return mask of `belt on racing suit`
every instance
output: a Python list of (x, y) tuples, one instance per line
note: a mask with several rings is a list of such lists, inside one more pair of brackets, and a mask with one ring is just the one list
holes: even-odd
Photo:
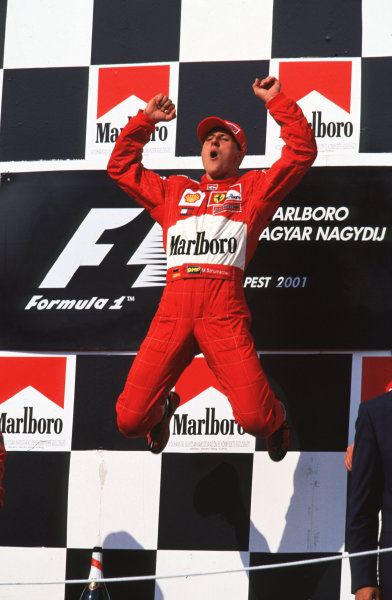
[(235, 281), (237, 283), (242, 283), (243, 279), (243, 269), (229, 265), (213, 264), (186, 263), (177, 267), (172, 267), (167, 270), (166, 281), (170, 282), (177, 279), (192, 278), (201, 278), (222, 279)]

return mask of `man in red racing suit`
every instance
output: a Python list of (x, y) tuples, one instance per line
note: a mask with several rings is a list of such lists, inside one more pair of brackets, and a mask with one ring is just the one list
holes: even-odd
[(260, 364), (249, 329), (250, 315), (243, 292), (243, 274), (257, 246), (260, 234), (269, 224), (274, 213), (285, 196), (300, 180), (312, 165), (317, 153), (314, 135), (299, 106), (280, 91), (280, 82), (272, 76), (262, 80), (256, 79), (252, 87), (255, 95), (265, 102), (271, 115), (281, 127), (281, 136), (285, 143), (281, 156), (269, 170), (251, 171), (239, 176), (238, 168), (246, 151), (246, 135), (238, 125), (215, 117), (204, 119), (198, 127), (198, 136), (202, 143), (202, 161), (206, 172), (200, 183), (185, 176), (172, 175), (166, 179), (142, 166), (142, 151), (158, 121), (169, 121), (176, 117), (174, 104), (164, 94), (158, 94), (123, 129), (117, 140), (108, 165), (109, 174), (123, 190), (149, 211), (150, 215), (162, 226), (164, 246), (167, 256), (167, 283), (157, 312), (131, 368), (124, 389), (117, 402), (117, 418), (120, 431), (128, 437), (147, 436), (151, 452), (161, 452), (169, 439), (169, 422), (181, 399), (171, 389), (197, 353), (201, 352), (223, 388), (232, 407), (235, 420), (247, 432), (255, 436), (267, 438), (267, 449), (272, 460), (281, 460), (287, 452), (289, 432), (284, 407), (271, 390)]

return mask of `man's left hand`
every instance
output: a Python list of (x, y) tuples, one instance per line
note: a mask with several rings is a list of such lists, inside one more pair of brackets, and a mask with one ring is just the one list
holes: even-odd
[(264, 79), (257, 78), (252, 86), (254, 92), (256, 96), (257, 96), (266, 103), (279, 93), (281, 89), (281, 84), (278, 79), (272, 76), (269, 76)]

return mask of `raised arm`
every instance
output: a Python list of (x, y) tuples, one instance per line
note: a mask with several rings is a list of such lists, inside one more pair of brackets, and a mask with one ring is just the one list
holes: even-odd
[(281, 128), (281, 137), (284, 143), (280, 157), (269, 169), (259, 172), (259, 181), (255, 198), (255, 205), (260, 214), (265, 227), (283, 199), (302, 178), (312, 165), (317, 155), (317, 148), (314, 134), (311, 127), (298, 104), (283, 93), (281, 83), (274, 77), (270, 76), (264, 79), (257, 78), (252, 86), (254, 94), (261, 100), (266, 103), (266, 107), (271, 115)]
[(144, 111), (140, 110), (124, 127), (117, 140), (108, 163), (107, 169), (110, 176), (127, 194), (133, 198), (142, 206), (147, 209), (155, 220), (162, 224), (163, 214), (163, 207), (165, 199), (166, 180), (150, 170), (144, 168), (142, 164), (142, 157), (144, 145), (150, 140), (150, 136), (154, 132), (156, 123), (160, 121), (170, 121), (176, 117), (175, 107), (171, 100), (163, 94), (157, 94), (147, 104)]

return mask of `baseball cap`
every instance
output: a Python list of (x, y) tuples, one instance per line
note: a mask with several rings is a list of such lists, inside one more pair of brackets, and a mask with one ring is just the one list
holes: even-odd
[(200, 141), (203, 145), (206, 135), (213, 129), (219, 127), (228, 130), (234, 137), (237, 142), (240, 146), (245, 155), (247, 148), (246, 138), (244, 132), (241, 127), (237, 124), (217, 117), (207, 117), (206, 119), (202, 120), (198, 126), (197, 130), (197, 134)]

